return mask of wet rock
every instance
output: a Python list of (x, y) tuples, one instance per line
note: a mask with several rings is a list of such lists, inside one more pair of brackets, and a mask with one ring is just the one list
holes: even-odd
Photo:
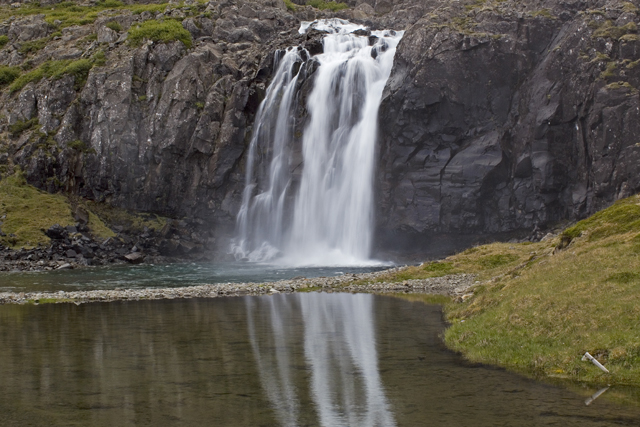
[(130, 252), (125, 248), (121, 247), (114, 250), (115, 254), (120, 255), (118, 256), (123, 256)]
[(68, 237), (68, 231), (57, 223), (44, 232), (51, 239), (56, 240), (60, 240), (64, 239)]
[(134, 252), (124, 256), (125, 260), (130, 263), (133, 264), (139, 264), (143, 262), (145, 257), (142, 253), (138, 252)]
[(75, 220), (81, 225), (86, 225), (89, 221), (89, 213), (86, 209), (81, 206), (75, 206), (73, 210), (73, 215)]

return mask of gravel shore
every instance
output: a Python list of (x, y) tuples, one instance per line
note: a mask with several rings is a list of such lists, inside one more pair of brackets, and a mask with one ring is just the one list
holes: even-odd
[(0, 292), (0, 304), (57, 303), (80, 303), (141, 300), (191, 298), (210, 298), (232, 296), (259, 295), (305, 291), (342, 292), (399, 293), (421, 293), (460, 296), (475, 283), (475, 276), (470, 274), (452, 275), (434, 278), (391, 283), (382, 281), (365, 284), (361, 282), (378, 280), (388, 274), (402, 269), (402, 267), (373, 273), (351, 274), (333, 277), (307, 278), (299, 278), (263, 283), (227, 283), (168, 288), (122, 289), (105, 290), (42, 292)]

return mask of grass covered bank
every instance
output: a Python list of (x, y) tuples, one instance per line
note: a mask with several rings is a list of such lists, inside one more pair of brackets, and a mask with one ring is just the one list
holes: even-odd
[(29, 185), (21, 172), (17, 172), (5, 177), (0, 176), (0, 235), (0, 245), (17, 249), (22, 247), (31, 248), (49, 244), (50, 240), (44, 232), (56, 223), (64, 227), (78, 223), (73, 214), (74, 206), (82, 208), (88, 215), (87, 227), (94, 238), (105, 239), (117, 235), (108, 227), (123, 226), (134, 231), (141, 231), (145, 227), (155, 230), (161, 229), (166, 222), (166, 218), (155, 216), (145, 216), (133, 213), (105, 204), (85, 200), (62, 193), (52, 194), (43, 191)]
[[(389, 279), (402, 280), (462, 272), (478, 274), (479, 282), (464, 298), (444, 303), (447, 320), (451, 323), (445, 334), (446, 345), (464, 354), (470, 361), (498, 365), (535, 377), (554, 377), (597, 384), (640, 385), (640, 196), (623, 200), (566, 230), (561, 235), (539, 243), (495, 244), (476, 247), (441, 261), (410, 268)], [(580, 359), (587, 350), (607, 367), (611, 374), (605, 374), (590, 363)]]

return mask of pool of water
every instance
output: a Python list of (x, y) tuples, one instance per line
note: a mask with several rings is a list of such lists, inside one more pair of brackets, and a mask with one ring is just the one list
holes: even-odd
[(66, 291), (122, 288), (175, 287), (217, 283), (269, 282), (302, 276), (307, 278), (377, 271), (391, 267), (386, 265), (355, 267), (302, 267), (298, 268), (284, 267), (276, 265), (238, 262), (239, 263), (191, 263), (158, 265), (146, 264), (133, 266), (129, 265), (96, 267), (68, 270), (32, 272), (0, 273), (0, 292)]
[(27, 306), (9, 305), (0, 307), (0, 426), (48, 425), (109, 426), (352, 426), (594, 426), (639, 425), (640, 409), (611, 402), (615, 387), (588, 404), (584, 403), (598, 388), (573, 391), (536, 382), (502, 370), (465, 363), (460, 357), (444, 348), (440, 337), (444, 328), (440, 308), (402, 299), (364, 294), (311, 293), (255, 297), (106, 303)]

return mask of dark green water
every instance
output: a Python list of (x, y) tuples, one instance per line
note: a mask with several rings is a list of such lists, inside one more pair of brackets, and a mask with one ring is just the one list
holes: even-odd
[(32, 272), (0, 273), (0, 292), (7, 291), (12, 292), (65, 291), (125, 288), (129, 289), (153, 287), (177, 287), (206, 284), (223, 283), (267, 282), (293, 278), (301, 276), (310, 278), (324, 276), (328, 277), (351, 273), (360, 273), (376, 271), (390, 267), (390, 265), (378, 265), (358, 267), (305, 267), (295, 268), (269, 264), (231, 262), (227, 263), (178, 263), (163, 265), (146, 264), (96, 267), (71, 270)]
[(394, 298), (360, 294), (318, 294), (313, 293), (242, 298), (28, 306), (0, 306), (0, 426), (8, 426), (348, 426), (592, 426), (639, 425), (640, 409), (615, 405), (608, 400), (609, 391), (586, 407), (584, 399), (597, 390), (586, 390), (581, 394), (535, 382), (501, 370), (465, 364), (458, 356), (444, 349), (438, 336), (443, 330), (440, 308)]

